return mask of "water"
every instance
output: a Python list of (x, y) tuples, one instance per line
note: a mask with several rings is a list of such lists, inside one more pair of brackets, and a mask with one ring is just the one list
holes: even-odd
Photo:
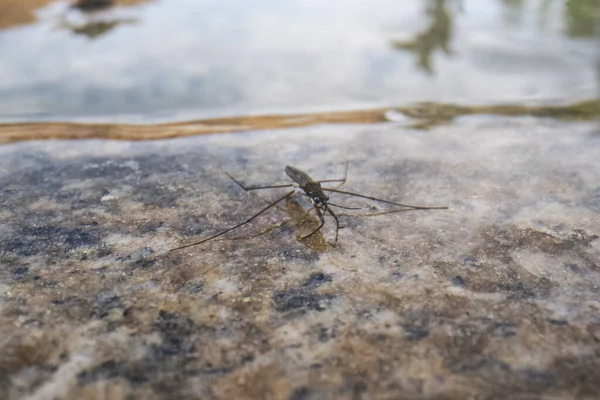
[[(0, 122), (23, 121), (75, 120), (117, 122), (156, 122), (224, 116), (360, 109), (432, 101), (465, 104), (487, 104), (508, 103), (527, 104), (566, 103), (598, 97), (600, 84), (600, 2), (593, 0), (515, 0), (327, 1), (305, 0), (281, 1), (204, 1), (178, 0), (141, 2), (133, 0), (98, 13), (86, 13), (70, 8), (67, 2), (5, 0), (26, 9), (17, 16), (5, 13), (0, 34)], [(30, 22), (22, 14), (32, 15)]]

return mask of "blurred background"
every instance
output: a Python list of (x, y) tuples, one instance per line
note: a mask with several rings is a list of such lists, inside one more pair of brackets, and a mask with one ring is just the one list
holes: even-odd
[(476, 105), (495, 104), (563, 104), (600, 97), (600, 0), (217, 0), (81, 0), (72, 2), (45, 0), (0, 0), (0, 122), (27, 121), (81, 121), (150, 123), (226, 116), (362, 109), (429, 101)]

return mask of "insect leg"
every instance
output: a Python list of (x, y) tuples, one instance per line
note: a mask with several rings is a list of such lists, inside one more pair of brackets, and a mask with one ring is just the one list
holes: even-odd
[(427, 210), (429, 209), (424, 209), (404, 208), (406, 209), (401, 209), (391, 210), (373, 213), (361, 214), (339, 214), (341, 215), (351, 217), (368, 217), (377, 216), (396, 213), (414, 211), (422, 211)]
[(185, 245), (170, 250), (168, 251), (173, 251), (201, 244), (227, 233), (252, 221), (260, 215), (268, 210), (294, 193), (294, 191), (290, 191), (284, 196), (273, 202), (245, 221), (225, 230), (218, 233), (214, 235), (200, 241)]
[(318, 181), (318, 183), (338, 182), (342, 182), (334, 189), (337, 189), (346, 183), (347, 177), (348, 168), (349, 164), (349, 161), (347, 161), (346, 164), (344, 177), (343, 179), (339, 179), (323, 180)]
[(335, 239), (334, 244), (337, 244), (338, 236), (339, 231), (340, 227), (338, 216), (328, 207), (328, 204), (326, 204), (325, 207), (326, 211), (335, 219), (336, 223), (336, 228)]
[(330, 206), (332, 206), (344, 209), (351, 210), (357, 210), (364, 209), (361, 207), (351, 207), (343, 206), (335, 204), (328, 202), (327, 204)]
[[(334, 189), (336, 190), (338, 189), (346, 183), (349, 164), (349, 159), (346, 163), (344, 178), (340, 180), (332, 180), (320, 181), (320, 183), (323, 182), (331, 182), (340, 181), (341, 183), (337, 185)], [(331, 203), (328, 202), (328, 205), (341, 208), (344, 209), (351, 210), (355, 210), (362, 209), (359, 207), (351, 207), (343, 206)]]
[(247, 187), (245, 186), (226, 171), (223, 171), (225, 174), (243, 189), (246, 191), (261, 189), (279, 188), (290, 187), (294, 185), (292, 184), (270, 185), (264, 186), (253, 186)]
[[(270, 203), (270, 200), (268, 200), (255, 193), (251, 192), (250, 193), (246, 187), (245, 187), (238, 181), (225, 171), (223, 171), (224, 173), (238, 185), (241, 187), (250, 194), (267, 203)], [(278, 206), (275, 207), (282, 211), (285, 211), (282, 207)]]
[(369, 196), (351, 192), (334, 189), (328, 188), (322, 188), (322, 190), (330, 192), (348, 195), (358, 197), (364, 198), (388, 204), (415, 209), (448, 209), (448, 206), (439, 207), (441, 206), (435, 206), (431, 207), (427, 206), (421, 206), (409, 205), (390, 201)]
[(218, 239), (219, 240), (229, 240), (233, 241), (238, 240), (247, 240), (260, 237), (286, 225), (293, 221), (289, 219), (288, 219), (271, 226), (255, 235), (250, 236), (236, 237), (232, 238)]
[(314, 208), (320, 220), (320, 223), (318, 227), (309, 234), (301, 238), (301, 239), (305, 239), (311, 236), (321, 229), (325, 222), (325, 220), (322, 212), (320, 208), (316, 205), (315, 204)]

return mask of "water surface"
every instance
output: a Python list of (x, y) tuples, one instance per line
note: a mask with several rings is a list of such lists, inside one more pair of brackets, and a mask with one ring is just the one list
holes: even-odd
[(283, 3), (273, 0), (251, 1), (215, 1), (167, 0), (140, 2), (131, 0), (101, 12), (87, 13), (69, 7), (69, 3), (45, 1), (20, 2), (20, 7), (30, 7), (31, 21), (15, 18), (1, 23), (0, 46), (3, 55), (0, 65), (0, 121), (77, 120), (115, 122), (156, 122), (225, 116), (360, 109), (428, 101), (468, 104), (525, 103), (564, 103), (598, 97), (600, 69), (599, 2), (591, 1), (464, 0), (396, 1), (377, 0), (333, 1), (294, 0)]

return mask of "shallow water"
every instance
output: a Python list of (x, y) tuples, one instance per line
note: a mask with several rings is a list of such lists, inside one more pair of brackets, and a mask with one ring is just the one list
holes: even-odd
[(320, 2), (307, 0), (279, 1), (126, 1), (127, 4), (96, 13), (86, 13), (73, 9), (65, 2), (1, 0), (0, 5), (20, 4), (24, 13), (5, 13), (0, 34), (0, 121), (75, 120), (114, 122), (153, 122), (237, 115), (324, 111), (403, 105), (420, 101), (438, 101), (456, 104), (537, 103), (565, 103), (598, 97), (600, 69), (599, 2), (589, 1), (535, 1), (465, 0), (397, 1), (373, 0)]

